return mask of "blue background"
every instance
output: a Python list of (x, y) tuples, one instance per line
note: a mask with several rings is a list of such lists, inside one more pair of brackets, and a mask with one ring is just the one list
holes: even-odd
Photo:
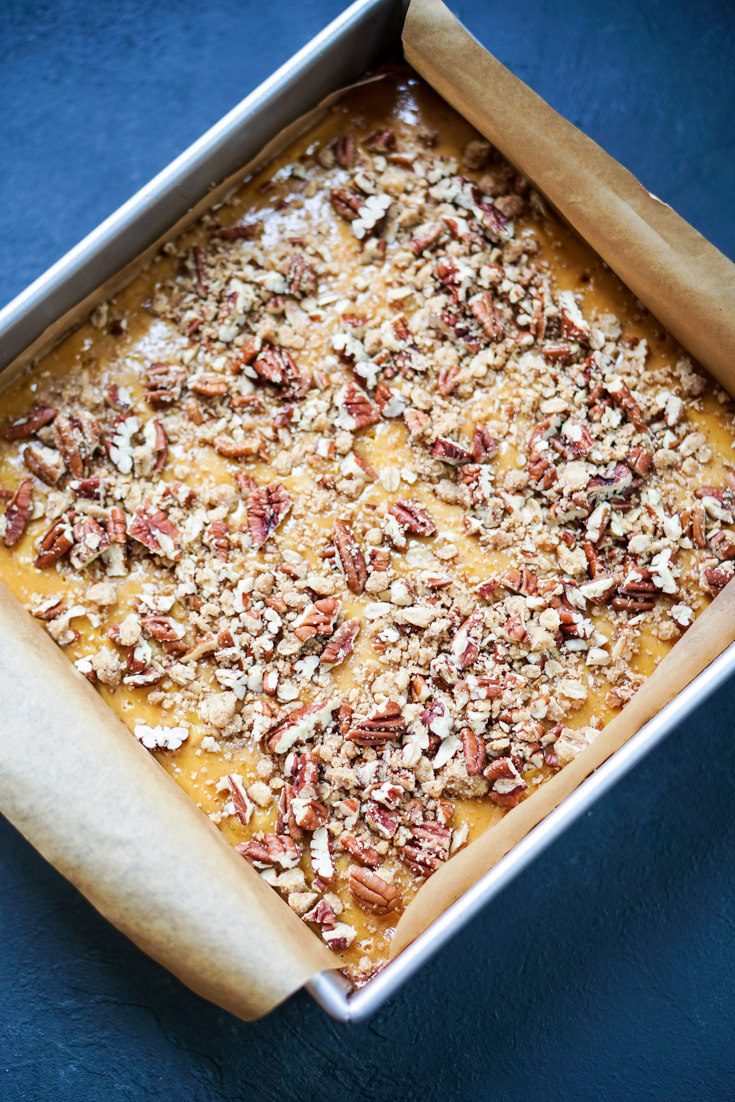
[[(65, 1102), (155, 1099), (194, 1102), (294, 1100), (397, 1102), (461, 1100), (718, 1102), (735, 1098), (735, 813), (735, 747), (731, 685), (720, 692), (548, 851), (366, 1026), (346, 1027), (333, 1023), (302, 993), (259, 1023), (247, 1025), (197, 998), (116, 932), (4, 822), (0, 819), (0, 1099)], [(0, 304), (13, 297), (341, 11), (342, 0), (282, 0), (278, 5), (247, 0), (38, 0), (0, 3)], [(735, 259), (734, 6), (726, 0), (525, 0), (524, 5), (458, 0), (453, 7), (488, 49)]]

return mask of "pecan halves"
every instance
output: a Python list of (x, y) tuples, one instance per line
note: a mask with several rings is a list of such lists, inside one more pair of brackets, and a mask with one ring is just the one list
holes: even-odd
[(377, 709), (368, 717), (353, 724), (345, 737), (359, 746), (371, 746), (380, 745), (397, 738), (407, 731), (407, 722), (398, 703), (390, 700), (383, 707)]
[(89, 516), (84, 516), (73, 525), (74, 546), (70, 554), (70, 561), (76, 569), (84, 569), (111, 545), (108, 535), (95, 519)]
[(59, 452), (37, 443), (29, 443), (23, 451), (23, 461), (28, 470), (34, 475), (49, 486), (54, 486), (65, 469), (63, 458)]
[(361, 625), (359, 618), (350, 618), (342, 624), (328, 641), (320, 658), (320, 663), (328, 668), (341, 664), (353, 650), (354, 642), (360, 630)]
[(71, 524), (66, 516), (61, 516), (44, 535), (40, 541), (34, 565), (41, 569), (46, 568), (56, 563), (70, 550), (74, 542)]
[(240, 441), (236, 441), (231, 437), (224, 435), (219, 435), (213, 439), (213, 444), (217, 452), (224, 457), (234, 459), (253, 458), (259, 454), (263, 445), (262, 437), (257, 433), (246, 438)]
[(400, 910), (402, 906), (402, 898), (397, 888), (373, 872), (358, 866), (349, 866), (349, 887), (350, 893), (357, 904), (364, 910), (377, 915), (385, 915)]
[(293, 622), (293, 631), (297, 638), (304, 641), (314, 635), (331, 633), (336, 619), (340, 610), (339, 602), (333, 597), (328, 597), (319, 600), (307, 606), (304, 610)]
[(203, 373), (189, 383), (189, 388), (201, 396), (209, 398), (217, 398), (224, 397), (227, 392), (227, 381), (220, 374), (214, 373)]
[(6, 527), (3, 541), (6, 547), (14, 546), (22, 536), (31, 513), (33, 501), (33, 481), (29, 478), (22, 482), (8, 504), (5, 514)]
[(461, 735), (465, 763), (468, 776), (475, 776), (481, 773), (485, 762), (486, 754), (486, 746), (484, 740), (470, 728), (462, 728)]
[(10, 425), (3, 434), (4, 439), (10, 441), (21, 439), (33, 435), (42, 427), (54, 420), (58, 412), (54, 407), (40, 406), (31, 411), (26, 417)]
[(178, 529), (162, 510), (156, 508), (149, 499), (145, 499), (134, 515), (128, 527), (128, 535), (139, 542), (154, 554), (160, 555), (176, 562), (181, 556), (181, 537)]
[(345, 522), (338, 520), (334, 523), (333, 539), (337, 554), (338, 563), (341, 568), (350, 591), (356, 595), (361, 595), (364, 591), (367, 580), (367, 567), (365, 557), (356, 540), (352, 531)]
[(499, 315), (490, 293), (486, 291), (470, 300), (468, 304), (471, 311), (479, 322), (489, 339), (496, 342), (503, 339), (503, 330)]
[(436, 534), (436, 526), (430, 514), (414, 499), (399, 498), (388, 511), (396, 520), (400, 527), (405, 531), (415, 535), (430, 536)]
[(246, 505), (248, 525), (254, 547), (262, 547), (271, 535), (278, 527), (291, 508), (293, 499), (281, 482), (275, 482), (252, 491), (247, 496)]

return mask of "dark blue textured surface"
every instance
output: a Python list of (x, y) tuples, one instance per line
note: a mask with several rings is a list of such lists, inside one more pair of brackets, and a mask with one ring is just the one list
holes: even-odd
[[(358, 1099), (367, 1102), (442, 1102), (455, 1099), (537, 1102), (699, 1102), (735, 1099), (735, 745), (731, 686), (720, 692), (503, 894), (368, 1025), (349, 1029), (332, 1023), (302, 994), (260, 1023), (247, 1026), (191, 994), (106, 924), (6, 823), (0, 825), (0, 1099), (65, 1102), (153, 1099), (193, 1102)], [(338, 13), (342, 0), (283, 0), (279, 5), (227, 0), (59, 0), (45, 3), (4, 0), (0, 7), (0, 148), (2, 152), (0, 303), (10, 299)], [(735, 256), (732, 56), (735, 10), (728, 0), (568, 0), (527, 0), (522, 6), (462, 0), (454, 8), (481, 40), (553, 105), (590, 134), (730, 255)]]

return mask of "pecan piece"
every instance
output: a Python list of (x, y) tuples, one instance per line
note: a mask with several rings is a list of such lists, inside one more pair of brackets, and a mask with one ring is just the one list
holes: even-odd
[(213, 444), (217, 452), (224, 457), (233, 459), (252, 458), (258, 455), (263, 445), (262, 439), (258, 433), (252, 436), (246, 437), (241, 441), (236, 441), (231, 437), (224, 435), (219, 435), (213, 439)]
[(205, 533), (204, 542), (214, 550), (216, 557), (225, 562), (228, 560), (230, 544), (227, 525), (224, 520), (214, 520), (209, 525)]
[(437, 389), (440, 395), (446, 397), (451, 394), (458, 380), (458, 376), (461, 368), (459, 363), (458, 363), (439, 372), (437, 380)]
[(312, 266), (307, 263), (301, 254), (295, 254), (287, 260), (286, 282), (289, 293), (296, 295), (313, 295), (317, 289), (318, 282), (316, 273)]
[(34, 565), (38, 568), (42, 569), (52, 565), (61, 559), (73, 545), (74, 541), (70, 522), (66, 516), (61, 516), (43, 536), (38, 546), (38, 550)]
[(176, 562), (181, 556), (181, 537), (178, 529), (162, 510), (156, 508), (147, 497), (136, 511), (128, 527), (128, 535), (139, 542), (154, 554), (163, 556)]
[(387, 510), (396, 520), (398, 524), (403, 530), (412, 534), (423, 536), (433, 536), (436, 532), (436, 526), (430, 515), (417, 500), (400, 498)]
[(357, 721), (346, 734), (346, 738), (360, 746), (372, 746), (379, 745), (397, 738), (407, 730), (407, 720), (403, 717), (400, 705), (390, 699), (382, 708), (375, 709), (371, 715), (365, 719)]
[(498, 311), (488, 290), (472, 298), (469, 303), (470, 310), (479, 322), (489, 339), (496, 342), (503, 339), (503, 331)]
[(468, 776), (475, 776), (481, 773), (485, 762), (486, 754), (486, 744), (470, 727), (462, 728), (461, 736), (466, 768)]
[(735, 539), (732, 533), (721, 530), (712, 535), (710, 539), (710, 546), (720, 560), (729, 560), (735, 558)]
[(20, 540), (31, 514), (33, 499), (33, 482), (30, 478), (22, 481), (9, 503), (5, 513), (6, 526), (3, 541), (6, 547), (13, 546)]
[(356, 595), (363, 594), (367, 580), (367, 567), (365, 557), (357, 542), (351, 529), (342, 520), (337, 520), (334, 525), (333, 538), (337, 554), (337, 561), (345, 577), (349, 590)]
[(30, 443), (25, 448), (23, 454), (24, 463), (28, 470), (47, 485), (52, 486), (57, 482), (64, 470), (64, 460), (59, 452), (36, 443)]
[(283, 397), (301, 399), (307, 393), (309, 382), (308, 377), (302, 375), (288, 350), (279, 346), (265, 345), (253, 362), (253, 368), (261, 378), (282, 390)]
[(367, 148), (371, 151), (385, 154), (389, 153), (395, 148), (396, 142), (395, 132), (389, 128), (384, 130), (379, 130), (370, 135), (366, 141)]
[(62, 455), (73, 478), (82, 478), (85, 473), (85, 455), (84, 436), (79, 426), (67, 414), (58, 414), (54, 422), (54, 437), (57, 449)]
[(177, 641), (183, 636), (183, 629), (170, 617), (159, 615), (152, 615), (140, 618), (141, 628), (145, 634), (159, 641)]
[(438, 436), (435, 442), (432, 451), (432, 458), (437, 459), (452, 465), (459, 465), (473, 462), (474, 457), (473, 453), (462, 447), (454, 441), (446, 437)]
[(409, 407), (404, 412), (403, 416), (410, 435), (412, 437), (422, 435), (430, 422), (430, 417), (425, 413), (413, 408)]
[(262, 235), (263, 229), (263, 224), (261, 220), (249, 223), (217, 229), (217, 236), (225, 240), (251, 240)]
[(354, 383), (348, 383), (344, 389), (342, 397), (342, 401), (347, 418), (353, 423), (346, 425), (351, 432), (380, 422), (380, 412), (370, 401), (366, 393)]
[(349, 887), (350, 893), (358, 906), (371, 913), (379, 915), (386, 915), (402, 908), (402, 898), (397, 888), (373, 872), (358, 866), (349, 866)]
[(262, 547), (271, 535), (278, 527), (292, 506), (292, 498), (281, 482), (275, 482), (252, 491), (247, 495), (246, 504), (248, 525), (254, 547)]
[(341, 664), (353, 650), (354, 642), (360, 630), (360, 618), (350, 618), (341, 625), (327, 643), (321, 656), (320, 663), (329, 668)]
[(353, 132), (349, 132), (336, 140), (334, 144), (334, 155), (340, 167), (345, 168), (350, 168), (354, 166), (356, 150), (355, 145), (355, 138)]
[(638, 432), (647, 433), (648, 428), (642, 417), (641, 411), (626, 382), (619, 378), (606, 385), (607, 392), (616, 404), (626, 415)]
[(316, 601), (306, 607), (303, 611), (293, 622), (293, 630), (298, 639), (304, 641), (312, 636), (319, 634), (329, 634), (333, 631), (334, 623), (340, 611), (339, 601), (332, 597), (328, 597)]
[(625, 461), (634, 473), (642, 477), (650, 468), (653, 457), (652, 452), (646, 448), (638, 445), (629, 450), (625, 457)]
[(73, 525), (73, 534), (75, 542), (70, 554), (70, 561), (75, 568), (80, 570), (85, 568), (110, 546), (110, 541), (105, 531), (94, 518), (85, 515)]
[(315, 799), (304, 799), (294, 796), (291, 801), (291, 812), (298, 827), (309, 832), (315, 831), (326, 824), (329, 818), (329, 813), (326, 807)]
[(41, 406), (35, 408), (24, 418), (10, 425), (3, 434), (5, 440), (11, 441), (21, 439), (33, 435), (42, 427), (50, 423), (57, 415), (57, 411), (54, 407)]
[(417, 257), (437, 241), (445, 228), (441, 222), (431, 222), (418, 227), (415, 237), (410, 241), (408, 246)]
[(125, 514), (122, 508), (118, 507), (111, 507), (108, 519), (108, 536), (111, 543), (125, 544), (127, 539), (127, 527)]
[(491, 435), (486, 426), (478, 422), (479, 423), (475, 423), (473, 434), (472, 453), (475, 463), (481, 463), (496, 456), (499, 450), (498, 443)]
[(146, 400), (153, 409), (163, 409), (169, 407), (178, 399), (181, 389), (181, 383), (186, 373), (184, 369), (167, 362), (155, 362), (146, 371)]
[(203, 373), (190, 383), (190, 389), (203, 396), (209, 398), (216, 398), (223, 397), (227, 392), (227, 382), (221, 375), (214, 373)]
[(194, 272), (195, 280), (198, 292), (201, 297), (205, 298), (207, 294), (207, 269), (203, 254), (200, 247), (194, 247), (191, 253), (192, 265)]
[(473, 664), (479, 656), (479, 646), (484, 620), (483, 612), (476, 608), (464, 622), (454, 635), (451, 644), (451, 654), (461, 669), (465, 669)]
[(714, 567), (709, 567), (704, 569), (704, 576), (706, 582), (714, 598), (718, 595), (732, 579), (734, 574), (730, 563)]
[(332, 188), (330, 194), (330, 201), (333, 208), (337, 214), (348, 221), (352, 221), (357, 217), (362, 204), (359, 198), (355, 195), (349, 193), (345, 188)]
[(377, 851), (372, 847), (363, 842), (349, 832), (343, 832), (340, 836), (340, 842), (343, 847), (348, 853), (363, 864), (371, 868), (377, 868), (380, 864), (381, 859)]

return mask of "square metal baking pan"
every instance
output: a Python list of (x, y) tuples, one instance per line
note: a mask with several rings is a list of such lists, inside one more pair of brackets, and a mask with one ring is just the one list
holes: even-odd
[[(99, 299), (107, 297), (123, 269), (134, 275), (135, 261), (154, 247), (195, 207), (200, 211), (218, 198), (222, 184), (252, 160), (277, 134), (332, 92), (360, 78), (370, 67), (402, 53), (401, 32), (408, 0), (358, 0), (340, 16), (86, 238), (0, 312), (0, 371), (6, 384), (11, 363), (18, 369), (44, 353)], [(376, 977), (358, 991), (339, 972), (323, 972), (306, 986), (312, 996), (331, 1016), (342, 1021), (361, 1021), (374, 1014), (399, 987), (621, 777), (735, 673), (734, 643), (553, 811)]]

